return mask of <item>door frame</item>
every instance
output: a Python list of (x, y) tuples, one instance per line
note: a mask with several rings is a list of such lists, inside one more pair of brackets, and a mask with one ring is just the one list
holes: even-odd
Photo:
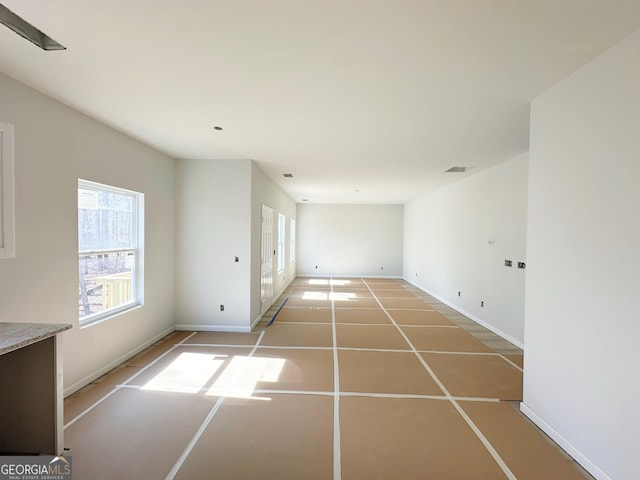
[[(273, 274), (273, 227), (274, 209), (265, 204), (261, 204), (261, 268), (260, 279), (261, 301), (261, 315), (264, 315), (268, 309), (273, 305), (273, 285), (274, 281)], [(267, 218), (267, 224), (265, 229), (265, 218)]]

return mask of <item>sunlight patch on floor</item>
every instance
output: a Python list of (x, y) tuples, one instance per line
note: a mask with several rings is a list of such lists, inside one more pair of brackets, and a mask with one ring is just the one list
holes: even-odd
[(183, 352), (174, 361), (144, 385), (140, 389), (145, 390), (188, 393), (197, 393), (217, 371), (221, 367), (225, 361), (226, 355), (217, 355)]

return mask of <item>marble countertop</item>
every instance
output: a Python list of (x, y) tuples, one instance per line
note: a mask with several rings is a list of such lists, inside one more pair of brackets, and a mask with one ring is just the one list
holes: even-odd
[(5, 354), (18, 349), (48, 338), (71, 328), (71, 324), (26, 323), (5, 322), (0, 322), (0, 355)]

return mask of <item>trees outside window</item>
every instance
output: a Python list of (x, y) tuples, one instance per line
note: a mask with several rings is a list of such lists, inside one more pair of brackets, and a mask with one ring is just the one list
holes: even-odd
[(138, 305), (142, 304), (142, 240), (143, 194), (79, 179), (78, 186), (78, 244), (79, 266), (79, 310), (80, 324), (85, 325)]

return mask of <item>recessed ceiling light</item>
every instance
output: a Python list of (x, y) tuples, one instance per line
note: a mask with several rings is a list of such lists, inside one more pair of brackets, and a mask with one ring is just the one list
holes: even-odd
[(221, 131), (223, 130), (223, 128), (219, 126), (214, 126), (214, 128), (213, 126), (214, 130)]
[(66, 48), (48, 36), (31, 24), (2, 5), (0, 5), (0, 23), (1, 23), (19, 35), (46, 51), (57, 50), (66, 50)]
[(445, 173), (462, 173), (467, 171), (473, 168), (474, 167), (464, 167), (454, 166), (445, 171)]
[(285, 173), (282, 175), (286, 178), (293, 178), (293, 174), (289, 173)]

